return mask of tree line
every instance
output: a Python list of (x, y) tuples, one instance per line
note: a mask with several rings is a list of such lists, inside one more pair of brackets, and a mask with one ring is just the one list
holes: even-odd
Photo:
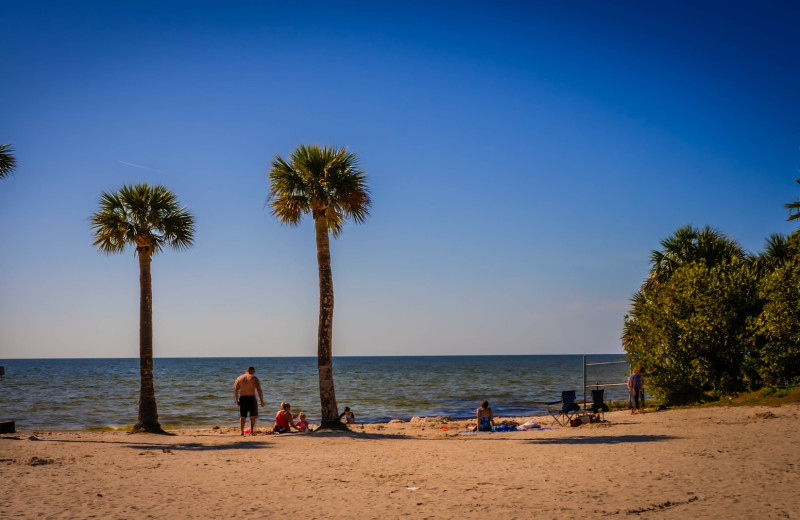
[[(737, 241), (710, 227), (696, 228), (689, 225), (680, 228), (660, 243), (661, 248), (651, 252), (649, 274), (642, 286), (632, 297), (629, 311), (624, 318), (622, 344), (631, 363), (645, 367), (650, 393), (665, 403), (686, 403), (768, 387), (785, 388), (800, 385), (800, 229), (788, 235), (774, 234), (766, 238), (764, 250), (756, 255), (746, 252)], [(785, 205), (790, 221), (800, 219), (800, 200)]]

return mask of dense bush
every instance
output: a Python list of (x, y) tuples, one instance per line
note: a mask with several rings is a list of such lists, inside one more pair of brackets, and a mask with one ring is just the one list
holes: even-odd
[[(708, 395), (730, 394), (759, 388), (765, 385), (784, 387), (800, 383), (800, 231), (789, 236), (773, 235), (767, 240), (765, 252), (757, 256), (743, 258), (735, 242), (708, 228), (701, 230), (684, 227), (662, 242), (663, 250), (652, 252), (650, 277), (632, 300), (631, 309), (625, 317), (622, 341), (631, 363), (644, 366), (648, 392), (668, 403), (692, 402)], [(703, 242), (715, 244), (714, 248), (705, 247)]]
[(742, 391), (745, 385), (742, 376), (748, 345), (747, 318), (754, 315), (757, 310), (756, 285), (748, 267), (742, 263), (731, 263), (708, 267), (701, 262), (687, 265), (676, 270), (668, 280), (651, 289), (645, 290), (636, 297), (630, 313), (625, 319), (625, 339), (627, 353), (632, 362), (645, 367), (649, 393), (669, 403), (693, 401), (708, 393), (716, 394)]
[(762, 312), (750, 322), (752, 344), (751, 377), (755, 386), (765, 385), (785, 387), (800, 383), (800, 262), (794, 261), (785, 264), (766, 276), (760, 281), (758, 295), (764, 302)]

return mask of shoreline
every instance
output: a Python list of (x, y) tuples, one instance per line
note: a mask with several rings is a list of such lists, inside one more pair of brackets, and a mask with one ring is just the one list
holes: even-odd
[[(763, 395), (761, 390), (743, 394), (735, 398), (731, 397), (717, 401), (673, 406), (663, 411), (718, 408), (723, 409), (745, 407), (757, 407), (778, 408), (800, 403), (800, 388), (789, 391), (782, 396)], [(431, 415), (406, 418), (381, 419), (373, 421), (358, 421), (355, 426), (398, 424), (407, 423), (411, 424), (429, 422), (446, 424), (455, 423), (474, 423), (475, 416)], [(73, 428), (23, 428), (17, 431), (38, 432), (127, 432), (132, 430), (132, 425)], [(180, 426), (162, 425), (164, 430), (170, 432), (185, 432), (227, 430), (238, 429), (238, 418), (227, 423), (221, 423)], [(534, 410), (531, 414), (507, 416), (495, 416), (496, 423), (513, 422), (520, 425), (531, 419), (539, 421), (542, 426), (553, 419), (547, 412)], [(272, 416), (260, 416), (256, 427), (262, 431), (266, 424), (271, 425), (273, 421)], [(607, 414), (628, 412), (628, 409), (606, 403), (613, 406)], [(663, 413), (651, 407), (642, 414)], [(314, 422), (309, 425), (315, 427), (319, 426), (318, 422)]]
[[(533, 515), (548, 518), (579, 514), (592, 518), (611, 515), (671, 518), (729, 516), (733, 518), (798, 518), (800, 499), (795, 489), (800, 473), (800, 403), (779, 406), (695, 407), (632, 415), (626, 411), (606, 412), (607, 422), (522, 432), (460, 433), (464, 421), (426, 420), (357, 425), (350, 433), (333, 433), (239, 436), (238, 428), (173, 430), (169, 436), (119, 431), (26, 431), (0, 436), (0, 471), (11, 492), (0, 506), (0, 517), (140, 518), (149, 514), (157, 518), (262, 517), (279, 505), (290, 513), (313, 518), (396, 518), (485, 518), (488, 513), (520, 518)], [(552, 426), (542, 417), (542, 427)]]
[[(475, 363), (464, 356), (408, 356), (338, 359), (336, 383), (339, 408), (350, 405), (359, 421), (386, 422), (395, 418), (407, 420), (417, 415), (471, 418), (481, 399), (489, 399), (496, 413), (503, 415), (534, 415), (545, 412), (547, 407), (533, 403), (557, 401), (563, 388), (577, 386), (582, 356), (482, 356), (483, 378), (465, 387), (458, 387), (457, 382), (470, 380)], [(4, 418), (16, 420), (20, 428), (83, 430), (87, 428), (128, 427), (136, 422), (140, 389), (139, 365), (137, 359), (117, 360), (80, 359), (16, 362), (9, 366), (2, 386), (8, 390), (0, 398)], [(154, 380), (160, 423), (170, 429), (222, 426), (238, 424), (238, 410), (231, 398), (233, 383), (249, 364), (254, 364), (264, 390), (264, 407), (259, 407), (262, 418), (273, 419), (283, 400), (292, 403), (294, 412), (306, 411), (310, 421), (319, 420), (318, 362), (313, 358), (288, 364), (272, 358), (248, 361), (181, 358), (163, 360), (154, 367)], [(617, 371), (611, 376), (599, 376), (601, 380), (625, 380), (624, 371)], [(47, 378), (58, 393), (36, 384), (39, 378)], [(616, 400), (617, 393), (606, 392), (606, 401)], [(103, 398), (98, 400), (98, 386), (102, 388)], [(617, 357), (597, 356), (600, 361)]]
[[(416, 426), (435, 425), (446, 426), (470, 424), (474, 426), (476, 421), (475, 416), (437, 416), (415, 416), (408, 419), (400, 418), (372, 421), (358, 421), (350, 427), (353, 432), (362, 429), (372, 430), (376, 428), (380, 429), (389, 425), (401, 425)], [(19, 428), (17, 432), (26, 432), (30, 433), (45, 432), (78, 433), (82, 432), (93, 433), (110, 433), (114, 432), (129, 433), (133, 425), (127, 426), (113, 426), (78, 428)], [(194, 425), (174, 427), (162, 424), (162, 428), (169, 433), (210, 432), (239, 430), (238, 422), (230, 421), (229, 423), (209, 425)], [(515, 423), (521, 425), (530, 420), (535, 420), (543, 427), (548, 427), (553, 420), (552, 416), (546, 413), (536, 413), (528, 415), (502, 416), (494, 416), (495, 425)], [(260, 416), (255, 427), (259, 430), (271, 429), (274, 419)], [(622, 409), (613, 409), (604, 414), (623, 413)], [(319, 426), (318, 422), (310, 422), (309, 426), (313, 429)], [(249, 418), (244, 428), (249, 428)], [(658, 413), (653, 410), (644, 413)]]

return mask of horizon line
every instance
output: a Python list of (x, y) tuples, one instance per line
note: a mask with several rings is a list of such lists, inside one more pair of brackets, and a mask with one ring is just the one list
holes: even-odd
[[(533, 356), (608, 356), (616, 355), (625, 356), (625, 352), (619, 353), (610, 352), (612, 353), (585, 353), (531, 354), (427, 354), (401, 355), (334, 355), (333, 358), (370, 358), (413, 357), (488, 357)], [(252, 359), (279, 358), (303, 358), (314, 359), (318, 357), (314, 355), (302, 356), (286, 356), (278, 355), (276, 356), (153, 356), (153, 359)], [(137, 357), (109, 357), (38, 357), (20, 358), (14, 357), (4, 358), (0, 358), (0, 361), (15, 361), (20, 360), (24, 361), (45, 360), (77, 360), (96, 359), (121, 360), (126, 359), (137, 360), (141, 358)]]

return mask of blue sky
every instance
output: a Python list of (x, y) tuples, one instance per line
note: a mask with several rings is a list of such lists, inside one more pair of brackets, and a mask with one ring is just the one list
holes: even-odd
[(242, 3), (233, 7), (201, 3), (5, 2), (0, 27), (4, 64), (0, 92), (0, 142), (12, 142), (20, 165), (15, 175), (0, 182), (0, 357), (136, 357), (138, 353), (138, 267), (133, 252), (108, 257), (94, 250), (88, 221), (103, 191), (138, 182), (161, 183), (172, 189), (197, 218), (196, 246), (186, 252), (165, 251), (153, 261), (155, 356), (315, 356), (318, 292), (313, 228), (308, 220), (296, 229), (280, 226), (265, 207), (268, 162), (276, 153), (287, 156), (298, 143), (347, 145), (358, 154), (371, 182), (374, 207), (365, 225), (348, 227), (332, 245), (335, 294), (334, 355), (620, 353), (619, 335), (629, 298), (646, 276), (649, 251), (680, 225), (715, 226), (756, 252), (770, 233), (793, 231), (783, 205), (800, 197), (795, 181), (800, 163), (800, 6), (793, 2), (552, 2)]

